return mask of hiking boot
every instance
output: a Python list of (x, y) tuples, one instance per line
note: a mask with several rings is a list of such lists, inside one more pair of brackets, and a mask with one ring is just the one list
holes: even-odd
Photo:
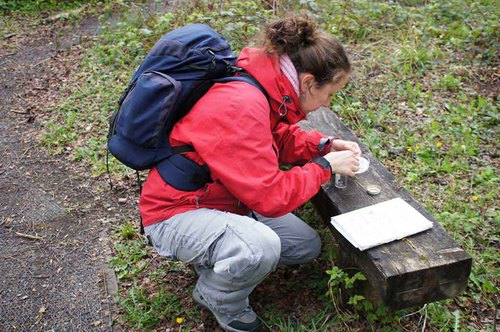
[(193, 292), (193, 298), (196, 303), (210, 311), (214, 316), (219, 324), (225, 331), (236, 332), (258, 332), (260, 324), (258, 316), (256, 314), (250, 306), (248, 306), (240, 313), (233, 315), (225, 314), (219, 312), (208, 303), (203, 297), (196, 287)]

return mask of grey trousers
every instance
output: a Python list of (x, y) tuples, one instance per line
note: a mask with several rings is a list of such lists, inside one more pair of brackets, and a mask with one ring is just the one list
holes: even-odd
[(254, 213), (254, 218), (211, 209), (203, 208), (179, 214), (167, 220), (145, 227), (145, 232), (150, 238), (159, 254), (173, 260), (179, 260), (193, 265), (199, 277), (196, 287), (205, 299), (221, 313), (234, 314), (241, 312), (248, 304), (248, 296), (261, 281), (280, 264), (294, 265), (311, 261), (319, 255), (321, 247), (320, 239), (317, 232), (292, 213), (276, 218), (267, 218)]

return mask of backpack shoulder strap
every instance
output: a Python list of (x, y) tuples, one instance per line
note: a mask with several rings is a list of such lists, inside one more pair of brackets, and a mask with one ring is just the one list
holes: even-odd
[[(254, 86), (260, 90), (265, 96), (267, 100), (269, 100), (269, 96), (267, 92), (261, 84), (250, 74), (242, 70), (238, 72), (240, 76), (229, 76), (214, 80), (211, 82), (224, 83), (234, 81), (238, 81), (245, 82)], [(172, 147), (173, 153), (178, 154), (182, 154), (188, 152), (193, 152), (196, 150), (192, 146), (188, 145), (184, 145), (180, 146)]]
[(261, 84), (250, 74), (244, 70), (239, 68), (237, 72), (239, 76), (229, 76), (214, 80), (214, 82), (221, 83), (229, 82), (234, 81), (238, 81), (245, 82), (254, 86), (260, 90), (266, 97), (269, 101), (269, 96), (267, 92)]

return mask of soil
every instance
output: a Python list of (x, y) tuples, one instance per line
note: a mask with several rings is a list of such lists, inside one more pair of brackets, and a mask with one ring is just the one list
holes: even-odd
[[(0, 331), (115, 331), (128, 330), (120, 324), (119, 310), (113, 305), (118, 289), (115, 273), (107, 266), (112, 253), (112, 244), (109, 235), (121, 219), (137, 220), (137, 197), (135, 179), (120, 180), (110, 192), (105, 177), (93, 177), (82, 164), (72, 162), (63, 155), (55, 156), (48, 153), (40, 144), (41, 134), (50, 116), (46, 110), (55, 105), (64, 92), (64, 86), (79, 69), (74, 65), (80, 63), (82, 50), (99, 33), (99, 24), (93, 18), (85, 18), (75, 26), (62, 19), (55, 21), (49, 19), (31, 29), (29, 19), (19, 23), (20, 30), (0, 40), (0, 151), (0, 256), (0, 271), (4, 272), (0, 280)], [(274, 306), (289, 310), (291, 318), (307, 315), (307, 309), (314, 311), (316, 295), (310, 293), (309, 287), (299, 287), (289, 294), (290, 289), (275, 290), (275, 286), (292, 281), (297, 285), (304, 285), (304, 280), (327, 267), (298, 272), (290, 268), (280, 268), (251, 295), (257, 312), (263, 312), (273, 298)], [(194, 286), (195, 276), (183, 270), (168, 276), (168, 289), (180, 296), (182, 304), (192, 308), (191, 294), (184, 289)], [(202, 325), (193, 328), (200, 331), (221, 331), (209, 312), (202, 310)], [(165, 263), (156, 254), (152, 254), (151, 268)], [(160, 321), (159, 326), (170, 325)]]
[[(49, 20), (33, 29), (28, 18), (18, 24), (21, 28), (14, 34), (6, 35), (0, 41), (0, 162), (0, 269), (0, 331), (112, 331), (113, 313), (113, 300), (117, 289), (115, 275), (106, 264), (111, 253), (108, 228), (116, 217), (117, 197), (106, 198), (96, 194), (96, 187), (101, 189), (106, 186), (89, 175), (83, 166), (73, 164), (63, 156), (53, 157), (39, 146), (39, 136), (45, 115), (42, 110), (54, 104), (72, 73), (75, 61), (81, 51), (81, 44), (98, 33), (98, 24), (94, 18), (82, 19), (76, 28), (63, 19), (54, 22)], [(121, 211), (128, 208), (120, 205)]]

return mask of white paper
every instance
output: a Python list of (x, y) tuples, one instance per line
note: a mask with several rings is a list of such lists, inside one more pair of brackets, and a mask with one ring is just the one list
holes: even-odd
[(330, 218), (332, 225), (348, 240), (356, 247), (363, 251), (367, 249), (412, 235), (426, 230), (432, 228), (432, 223), (415, 209), (401, 198), (396, 198)]

